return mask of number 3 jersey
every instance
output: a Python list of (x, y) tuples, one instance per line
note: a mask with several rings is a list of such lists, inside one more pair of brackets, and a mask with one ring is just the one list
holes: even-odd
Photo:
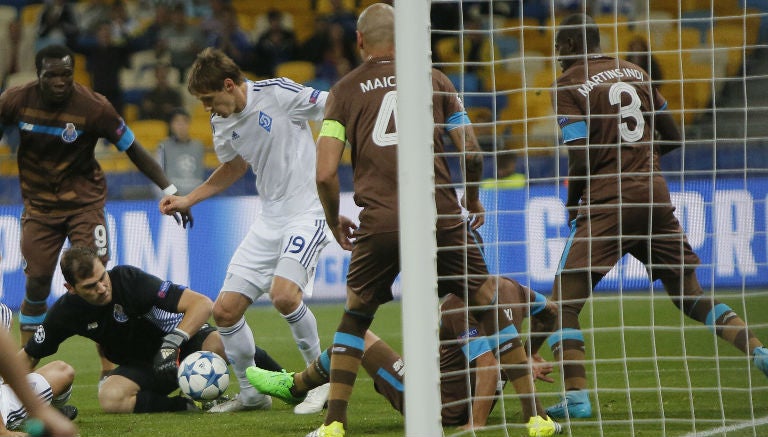
[[(351, 145), (354, 179), (355, 203), (363, 209), (360, 215), (360, 228), (357, 232), (357, 236), (398, 230), (397, 132), (395, 122), (397, 104), (395, 74), (395, 67), (393, 58), (370, 58), (344, 77), (330, 90), (331, 96), (326, 109), (325, 120), (334, 120), (343, 125), (347, 140)], [(432, 69), (433, 99), (433, 114), (436, 125), (434, 131), (434, 165), (436, 189), (435, 194), (438, 215), (444, 216), (436, 222), (439, 228), (452, 227), (459, 223), (461, 213), (446, 160), (440, 154), (444, 151), (442, 137), (445, 132), (444, 127), (439, 125), (446, 122), (451, 115), (465, 110), (450, 80), (442, 72)], [(411, 147), (415, 145), (404, 144), (399, 146)]]
[[(591, 186), (582, 198), (589, 204), (596, 203), (617, 202), (625, 190), (629, 192), (631, 187), (623, 184), (641, 187), (647, 192), (653, 176), (663, 180), (660, 174), (658, 155), (653, 145), (652, 115), (654, 111), (666, 109), (666, 101), (657, 90), (652, 89), (648, 74), (635, 64), (619, 59), (595, 55), (586, 61), (578, 61), (570, 67), (558, 78), (553, 98), (558, 123), (562, 131), (563, 142), (567, 144), (580, 140), (587, 140), (586, 158), (588, 165), (587, 173)], [(617, 178), (620, 173), (622, 177), (619, 184)], [(584, 147), (577, 144), (570, 147)]]

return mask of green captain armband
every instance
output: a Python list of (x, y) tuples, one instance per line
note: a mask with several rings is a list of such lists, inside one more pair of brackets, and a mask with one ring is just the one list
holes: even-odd
[(320, 131), (319, 136), (332, 137), (344, 142), (346, 141), (346, 135), (345, 128), (339, 121), (326, 119), (324, 120)]

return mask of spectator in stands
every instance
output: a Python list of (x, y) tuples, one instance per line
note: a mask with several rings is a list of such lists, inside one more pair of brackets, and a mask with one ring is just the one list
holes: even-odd
[(329, 30), (330, 24), (324, 16), (316, 15), (314, 23), (314, 32), (298, 47), (297, 57), (301, 60), (305, 60), (318, 65), (322, 62), (325, 51), (329, 44)]
[(269, 25), (266, 31), (258, 37), (255, 50), (256, 56), (256, 62), (254, 65), (254, 72), (259, 75), (271, 77), (275, 75), (275, 67), (279, 64), (283, 62), (294, 60), (296, 56), (297, 46), (296, 38), (294, 32), (283, 26), (283, 14), (279, 10), (273, 9), (267, 13), (267, 16)]
[(332, 24), (337, 24), (341, 26), (344, 32), (344, 35), (347, 40), (355, 40), (355, 33), (357, 25), (357, 15), (352, 11), (345, 8), (343, 0), (330, 0), (332, 10), (324, 17)]
[(222, 25), (222, 18), (225, 8), (230, 5), (230, 0), (208, 0), (208, 15), (201, 21), (200, 26), (201, 29), (207, 36), (214, 32), (218, 32)]
[(36, 51), (50, 44), (65, 44), (69, 41), (77, 36), (79, 32), (76, 15), (71, 3), (64, 0), (46, 0), (44, 5), (38, 18), (37, 29)]
[(180, 93), (176, 88), (169, 80), (170, 64), (160, 62), (155, 65), (154, 72), (156, 80), (155, 86), (144, 94), (140, 103), (139, 114), (140, 119), (152, 119), (169, 120), (175, 109), (181, 105), (182, 101), (182, 97)]
[(129, 35), (124, 35), (119, 41), (115, 41), (112, 31), (113, 27), (111, 21), (103, 21), (98, 25), (94, 34), (88, 34), (84, 35), (71, 44), (71, 48), (76, 52), (83, 54), (86, 58), (86, 67), (90, 76), (93, 90), (105, 96), (120, 114), (123, 115), (124, 97), (119, 78), (121, 68), (129, 68), (131, 54), (138, 50)]
[(219, 27), (215, 29), (209, 34), (208, 39), (207, 46), (219, 49), (232, 59), (245, 70), (249, 71), (253, 71), (255, 67), (254, 60), (254, 49), (247, 34), (240, 28), (236, 11), (232, 5), (227, 4), (222, 9), (219, 16)]
[(517, 157), (514, 151), (503, 150), (496, 154), (496, 173), (495, 177), (484, 179), (481, 183), (481, 188), (486, 189), (495, 189), (499, 190), (508, 189), (517, 189), (524, 188), (526, 183), (525, 175), (517, 172), (516, 166), (517, 162)]
[(177, 4), (172, 8), (170, 16), (170, 24), (159, 31), (159, 51), (167, 50), (170, 55), (170, 60), (171, 66), (179, 71), (179, 77), (183, 78), (186, 71), (192, 64), (197, 53), (206, 45), (204, 33), (198, 27), (189, 24), (185, 9), (182, 4)]
[(113, 40), (118, 43), (122, 43), (124, 38), (135, 36), (138, 31), (139, 25), (138, 21), (133, 18), (129, 13), (125, 3), (123, 0), (115, 0), (110, 9), (109, 14), (109, 19), (111, 23)]
[(328, 40), (323, 52), (323, 56), (320, 63), (316, 64), (316, 73), (317, 79), (322, 80), (332, 85), (352, 69), (356, 67), (359, 63), (354, 43), (354, 39), (349, 39), (345, 36), (345, 32), (341, 25), (337, 23), (330, 23), (328, 31)]
[(79, 16), (78, 17), (78, 24), (80, 32), (91, 34), (95, 32), (99, 24), (110, 19), (111, 6), (109, 0), (84, 0), (86, 6), (82, 8)]
[[(175, 108), (169, 117), (169, 137), (158, 146), (158, 159), (167, 176), (176, 186), (180, 195), (186, 195), (205, 181), (204, 150), (204, 145), (199, 141), (190, 137), (190, 126), (191, 122), (190, 115), (182, 108)], [(160, 197), (164, 195), (161, 191), (157, 190)]]
[(163, 45), (159, 43), (161, 32), (171, 25), (171, 8), (167, 5), (163, 3), (157, 3), (154, 7), (154, 17), (146, 28), (136, 39), (136, 44), (141, 50), (150, 49), (154, 49), (158, 58), (165, 56), (168, 52), (167, 48)]
[(0, 51), (0, 89), (4, 89), (8, 75), (20, 72), (20, 56), (21, 28), (21, 23), (19, 19), (9, 21), (8, 25), (5, 43), (7, 49)]
[(628, 53), (626, 60), (644, 69), (650, 77), (652, 87), (655, 89), (659, 87), (660, 83), (663, 79), (662, 71), (660, 66), (652, 54), (649, 48), (648, 42), (643, 36), (639, 36), (630, 41), (628, 48)]

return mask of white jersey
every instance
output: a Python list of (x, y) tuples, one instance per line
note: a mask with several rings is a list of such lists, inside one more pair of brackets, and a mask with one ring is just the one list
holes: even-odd
[(215, 150), (220, 163), (228, 162), (240, 154), (249, 164), (256, 175), (256, 188), (262, 202), (262, 216), (275, 218), (288, 217), (296, 214), (316, 211), (320, 217), (324, 217), (315, 182), (316, 148), (308, 120), (322, 120), (327, 92), (300, 85), (284, 77), (260, 81), (247, 81), (247, 103), (242, 112), (233, 114), (226, 118), (214, 115), (211, 120)]

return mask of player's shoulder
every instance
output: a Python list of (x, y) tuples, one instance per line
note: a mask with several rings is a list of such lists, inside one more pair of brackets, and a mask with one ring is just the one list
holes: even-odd
[(250, 90), (258, 96), (259, 93), (273, 93), (285, 92), (298, 93), (302, 91), (305, 87), (289, 78), (285, 77), (275, 77), (277, 78), (272, 78), (255, 81), (249, 81), (248, 84)]
[(32, 96), (33, 94), (37, 92), (37, 81), (27, 83), (7, 88), (0, 96), (0, 102), (4, 106), (19, 106), (24, 104), (28, 97)]

